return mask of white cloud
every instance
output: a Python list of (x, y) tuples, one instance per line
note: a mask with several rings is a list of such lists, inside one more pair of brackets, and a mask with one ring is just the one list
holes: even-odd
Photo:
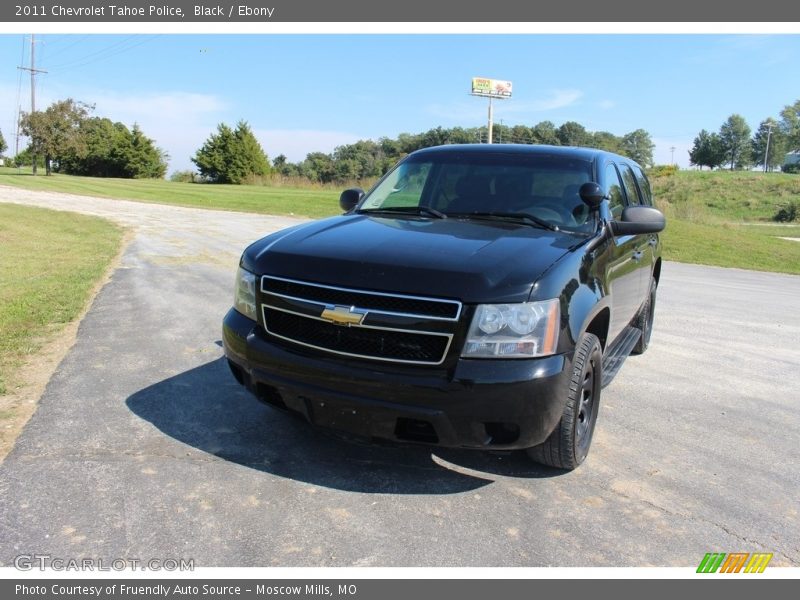
[(616, 106), (616, 102), (610, 99), (606, 99), (601, 101), (598, 103), (599, 108), (600, 108), (604, 110), (609, 110), (615, 107)]
[(177, 91), (170, 92), (156, 92), (137, 94), (126, 94), (103, 92), (93, 94), (91, 97), (96, 106), (96, 112), (119, 121), (123, 114), (129, 120), (164, 121), (193, 119), (199, 116), (223, 112), (227, 107), (226, 103), (216, 96), (196, 93)]
[(574, 89), (567, 89), (565, 90), (552, 90), (548, 92), (547, 96), (532, 102), (526, 107), (524, 103), (519, 105), (523, 110), (542, 111), (553, 110), (573, 105), (584, 95), (582, 91)]

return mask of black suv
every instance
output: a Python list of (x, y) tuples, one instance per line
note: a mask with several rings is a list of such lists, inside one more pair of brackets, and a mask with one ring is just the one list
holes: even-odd
[(302, 414), (310, 423), (376, 438), (477, 449), (526, 449), (533, 460), (562, 469), (576, 468), (588, 453), (599, 406), (601, 388), (609, 383), (629, 353), (643, 353), (649, 342), (661, 265), (659, 233), (665, 226), (664, 216), (653, 207), (650, 186), (641, 166), (624, 157), (594, 149), (516, 145), (453, 145), (418, 150), (401, 161), (366, 194), (358, 188), (344, 191), (339, 201), (346, 214), (289, 228), (256, 241), (243, 252), (237, 276), (234, 306), (223, 319), (224, 349), (234, 376), (263, 402)]

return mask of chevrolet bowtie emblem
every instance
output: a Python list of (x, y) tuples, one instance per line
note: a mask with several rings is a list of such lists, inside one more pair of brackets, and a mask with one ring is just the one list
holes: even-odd
[(329, 321), (335, 324), (348, 326), (361, 324), (366, 316), (368, 311), (351, 306), (333, 305), (327, 305), (320, 315), (322, 319)]

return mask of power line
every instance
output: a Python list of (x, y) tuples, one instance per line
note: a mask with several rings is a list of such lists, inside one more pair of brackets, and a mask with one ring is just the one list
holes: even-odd
[[(103, 48), (98, 49), (83, 56), (67, 60), (61, 63), (49, 66), (50, 69), (57, 69), (62, 70), (79, 66), (104, 58), (103, 54), (120, 47), (140, 36), (134, 35), (130, 35)], [(92, 59), (99, 55), (98, 59)]]
[[(71, 48), (75, 46), (85, 39), (89, 37), (90, 34), (76, 35), (72, 34), (68, 34), (63, 36), (61, 36), (70, 39), (74, 39), (74, 41), (61, 49), (58, 51), (62, 54)], [(57, 40), (51, 43), (52, 45), (56, 46), (65, 42)]]
[(117, 50), (106, 55), (91, 59), (81, 63), (75, 64), (59, 69), (62, 72), (81, 67), (107, 59), (129, 51), (151, 41), (161, 34), (155, 34), (150, 37), (128, 46)]

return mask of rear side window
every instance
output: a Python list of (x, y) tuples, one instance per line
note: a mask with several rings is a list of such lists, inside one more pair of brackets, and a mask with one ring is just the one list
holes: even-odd
[(612, 219), (620, 219), (624, 207), (624, 201), (622, 189), (622, 183), (619, 178), (616, 168), (613, 164), (608, 164), (606, 168), (605, 178), (606, 186), (606, 191), (609, 198), (609, 207)]
[(639, 167), (634, 167), (634, 173), (642, 195), (642, 200), (644, 205), (652, 206), (653, 202), (651, 189), (649, 181), (643, 171)]
[(639, 194), (635, 178), (632, 170), (628, 165), (622, 164), (620, 168), (629, 205), (634, 205), (641, 204), (641, 200)]

